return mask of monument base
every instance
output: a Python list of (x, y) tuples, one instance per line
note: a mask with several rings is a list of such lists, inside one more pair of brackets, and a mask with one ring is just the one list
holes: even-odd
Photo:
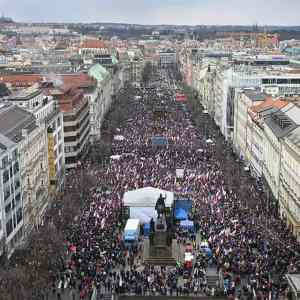
[(147, 251), (144, 251), (144, 261), (149, 264), (152, 265), (162, 265), (160, 266), (174, 265), (176, 264), (176, 260), (174, 258), (175, 255), (172, 252), (172, 247), (168, 242), (168, 233), (169, 232), (166, 231), (162, 232), (157, 232), (153, 233), (153, 237), (146, 241), (147, 245), (144, 244), (144, 249)]
[(165, 216), (164, 215), (157, 219), (157, 220), (155, 224), (155, 232), (166, 232), (167, 230), (167, 225)]

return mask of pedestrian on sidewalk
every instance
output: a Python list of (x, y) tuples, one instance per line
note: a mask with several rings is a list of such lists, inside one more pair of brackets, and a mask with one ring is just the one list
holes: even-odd
[(62, 300), (61, 295), (61, 294), (58, 290), (57, 295), (57, 300)]

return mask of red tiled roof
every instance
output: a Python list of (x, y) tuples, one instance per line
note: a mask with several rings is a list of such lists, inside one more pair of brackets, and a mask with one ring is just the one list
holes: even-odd
[(36, 83), (40, 82), (43, 80), (43, 76), (38, 74), (23, 74), (19, 75), (0, 75), (0, 82), (3, 82), (7, 84), (10, 84), (15, 87), (26, 87), (31, 86)]
[(107, 46), (102, 40), (92, 39), (88, 39), (84, 40), (81, 44), (80, 48), (107, 48)]
[(96, 82), (93, 78), (88, 75), (84, 73), (78, 73), (76, 74), (67, 74), (61, 75), (63, 82), (64, 88), (70, 88), (68, 87), (79, 88), (85, 88), (92, 87), (96, 85)]
[(71, 112), (77, 107), (83, 105), (84, 100), (83, 93), (83, 92), (78, 89), (74, 88), (65, 88), (67, 89), (62, 89), (63, 94), (62, 95), (58, 97), (58, 102), (60, 111), (65, 112)]
[(250, 106), (248, 112), (251, 118), (254, 120), (256, 116), (257, 112), (258, 112), (264, 109), (273, 108), (281, 109), (282, 108), (288, 104), (288, 102), (283, 99), (279, 99), (275, 100), (271, 97), (267, 97), (263, 102), (257, 105)]

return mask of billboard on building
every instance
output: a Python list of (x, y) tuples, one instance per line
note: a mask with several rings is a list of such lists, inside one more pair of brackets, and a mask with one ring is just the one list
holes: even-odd
[(54, 137), (52, 132), (48, 132), (48, 160), (49, 178), (49, 182), (50, 188), (54, 185), (56, 184), (56, 179), (57, 181), (56, 174), (55, 160), (54, 149)]

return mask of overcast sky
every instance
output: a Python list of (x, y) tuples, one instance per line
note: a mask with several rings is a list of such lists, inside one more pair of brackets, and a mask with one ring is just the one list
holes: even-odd
[(185, 24), (189, 25), (202, 24), (242, 24), (251, 25), (255, 24), (262, 25), (300, 25), (300, 0), (0, 0), (0, 12), (11, 17), (16, 21), (39, 22), (115, 22), (146, 24)]

